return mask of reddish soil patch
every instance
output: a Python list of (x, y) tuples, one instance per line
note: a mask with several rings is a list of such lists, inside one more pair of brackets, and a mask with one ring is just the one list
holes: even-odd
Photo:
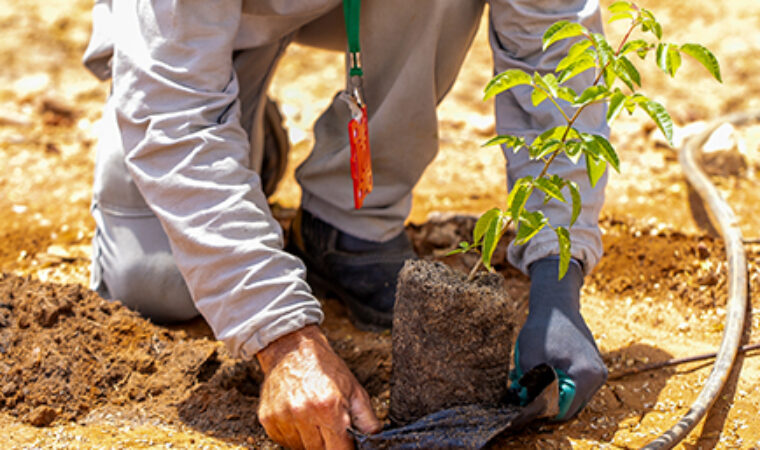
[(703, 308), (725, 306), (727, 274), (723, 241), (707, 235), (689, 236), (677, 231), (655, 227), (631, 225), (618, 220), (609, 220), (604, 224), (606, 233), (604, 237), (605, 255), (591, 277), (593, 283), (611, 294), (645, 296), (672, 299), (676, 298), (683, 303)]
[(151, 323), (116, 302), (108, 302), (78, 285), (58, 285), (5, 274), (0, 276), (0, 350), (3, 354), (0, 373), (0, 404), (5, 412), (33, 425), (44, 426), (56, 421), (82, 420), (91, 411), (106, 408), (142, 407), (219, 436), (264, 436), (256, 418), (256, 399), (262, 375), (257, 366), (230, 359), (219, 344), (205, 337), (189, 337), (184, 330), (174, 331)]

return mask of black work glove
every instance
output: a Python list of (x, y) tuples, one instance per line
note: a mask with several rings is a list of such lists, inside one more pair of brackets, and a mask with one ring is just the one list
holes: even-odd
[(583, 274), (580, 264), (571, 259), (570, 267), (562, 280), (558, 280), (558, 257), (548, 257), (532, 263), (529, 268), (531, 283), (528, 318), (519, 334), (515, 349), (515, 367), (510, 375), (514, 387), (520, 388), (518, 381), (525, 372), (542, 363), (547, 363), (557, 371), (560, 381), (559, 413), (555, 419), (561, 421), (567, 420), (579, 412), (606, 381), (608, 373), (592, 335), (580, 313), (580, 290), (583, 283)]

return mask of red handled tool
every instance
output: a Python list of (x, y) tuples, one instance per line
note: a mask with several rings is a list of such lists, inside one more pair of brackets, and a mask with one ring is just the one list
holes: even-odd
[(362, 81), (363, 71), (361, 67), (361, 53), (359, 39), (360, 0), (343, 0), (345, 21), (348, 38), (350, 65), (350, 89), (343, 93), (342, 97), (350, 107), (352, 117), (348, 125), (350, 148), (350, 163), (353, 186), (354, 207), (360, 209), (367, 195), (372, 191), (373, 185), (367, 111), (362, 88)]

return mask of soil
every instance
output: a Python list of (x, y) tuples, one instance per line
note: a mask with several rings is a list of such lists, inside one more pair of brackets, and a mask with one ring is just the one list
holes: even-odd
[(466, 276), (439, 262), (419, 261), (407, 261), (400, 273), (394, 311), (390, 408), (389, 416), (393, 424), (405, 425), (434, 412), (456, 406), (475, 404), (486, 406), (496, 406), (502, 403), (507, 395), (509, 364), (514, 328), (514, 304), (503, 288), (503, 277), (498, 274), (484, 273), (469, 282)]
[(153, 324), (116, 302), (107, 302), (78, 284), (41, 283), (28, 277), (1, 275), (0, 281), (3, 315), (0, 349), (3, 356), (0, 380), (2, 409), (11, 417), (38, 427), (57, 422), (72, 422), (114, 411), (133, 412), (138, 408), (201, 429), (211, 430), (214, 435), (262, 435), (262, 429), (256, 420), (255, 401), (262, 375), (256, 364), (232, 360), (217, 342), (206, 337), (192, 340), (184, 330), (170, 330)]
[[(0, 269), (4, 293), (0, 303), (25, 305), (13, 310), (0, 305), (2, 348), (0, 355), (0, 425), (4, 447), (273, 447), (255, 423), (257, 370), (229, 358), (201, 320), (168, 328), (147, 322), (86, 292), (93, 224), (88, 211), (92, 181), (95, 129), (109, 87), (84, 71), (80, 62), (90, 31), (91, 0), (0, 0), (0, 193)], [(605, 257), (585, 283), (582, 310), (613, 375), (643, 364), (716, 351), (726, 317), (725, 252), (683, 176), (676, 155), (642, 115), (621, 116), (612, 140), (620, 152), (623, 173), (610, 176), (602, 223)], [(505, 191), (504, 159), (497, 150), (479, 148), (494, 133), (492, 104), (478, 100), (492, 70), (484, 20), (460, 78), (439, 109), (441, 149), (417, 187), (408, 230), (422, 256), (440, 260), (466, 271), (471, 256), (444, 257), (467, 233), (471, 215), (502, 204)], [(702, 68), (686, 59), (675, 82), (652, 67), (641, 71), (645, 92), (668, 106), (682, 135), (723, 114), (760, 109), (760, 5), (757, 1), (643, 0), (638, 3), (653, 10), (663, 24), (666, 41), (703, 43), (714, 51), (722, 64), (724, 84), (713, 83)], [(564, 424), (539, 423), (497, 445), (504, 448), (640, 447), (677, 421), (693, 402), (712, 367), (709, 361), (628, 376), (608, 382), (576, 419)], [(281, 107), (293, 146), (289, 170), (274, 197), (276, 214), (286, 225), (300, 195), (292, 169), (306, 157), (313, 141), (312, 123), (342, 86), (343, 56), (294, 45), (282, 59), (270, 93)], [(683, 448), (760, 448), (760, 358), (756, 351), (740, 357), (735, 370), (712, 411), (683, 444)], [(325, 333), (370, 393), (378, 416), (388, 419), (391, 336), (362, 332), (352, 327), (341, 304), (325, 298)], [(760, 123), (738, 127), (736, 148), (747, 166), (723, 155), (710, 164), (732, 161), (729, 169), (712, 171), (713, 180), (735, 211), (745, 238), (758, 240), (760, 225)], [(751, 307), (744, 343), (760, 341), (760, 245), (748, 243)], [(510, 297), (516, 301), (518, 324), (525, 314), (528, 280), (504, 262), (503, 249), (496, 259)], [(220, 363), (211, 378), (197, 377), (204, 360)], [(153, 336), (163, 346), (151, 351)], [(101, 365), (87, 348), (109, 363)], [(30, 326), (18, 328), (22, 316)], [(609, 26), (612, 39), (620, 32)]]

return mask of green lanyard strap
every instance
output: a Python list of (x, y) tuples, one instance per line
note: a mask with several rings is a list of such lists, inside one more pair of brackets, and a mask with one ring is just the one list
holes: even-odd
[(360, 22), (360, 0), (343, 0), (344, 13), (348, 42), (348, 47), (350, 55), (350, 76), (362, 76), (363, 72), (361, 66), (361, 53), (359, 36)]

